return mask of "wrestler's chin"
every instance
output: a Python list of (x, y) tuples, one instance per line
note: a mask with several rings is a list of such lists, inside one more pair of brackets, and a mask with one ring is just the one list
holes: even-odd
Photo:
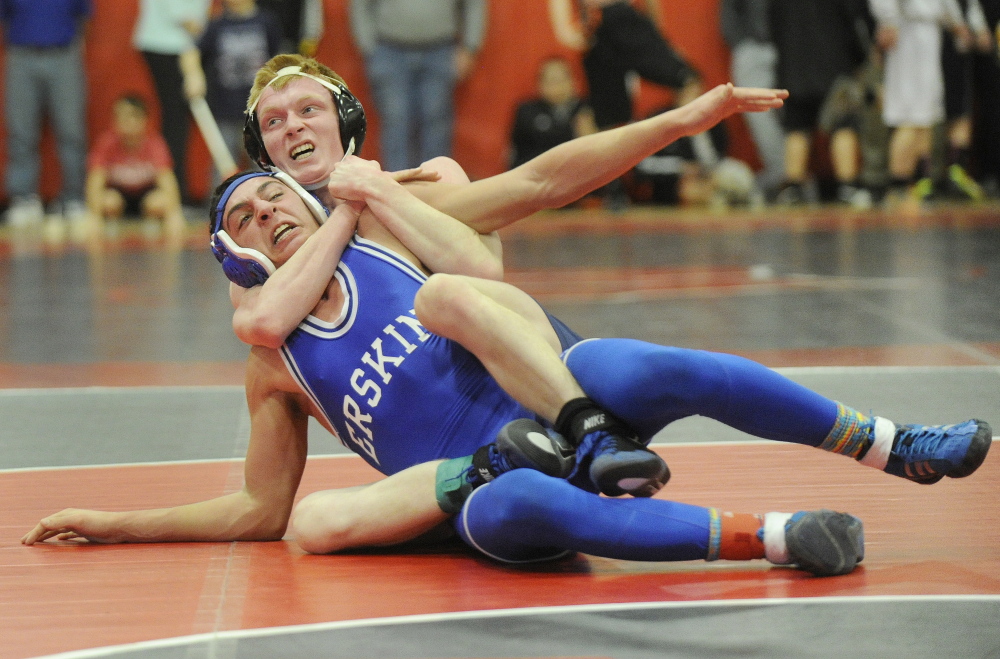
[(325, 166), (324, 159), (313, 156), (304, 160), (298, 161), (290, 159), (283, 164), (278, 164), (279, 169), (283, 170), (291, 176), (300, 184), (307, 188), (312, 185), (323, 183), (329, 176), (331, 167)]

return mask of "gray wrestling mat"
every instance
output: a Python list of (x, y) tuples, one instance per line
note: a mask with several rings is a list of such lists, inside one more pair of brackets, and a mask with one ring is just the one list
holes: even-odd
[[(242, 387), (135, 387), (105, 388), (0, 390), (0, 447), (0, 469), (28, 468), (243, 458), (249, 434), (249, 419)], [(827, 396), (866, 412), (870, 410), (901, 423), (949, 423), (976, 417), (1000, 424), (1000, 367), (826, 367), (778, 369), (787, 376)], [(656, 436), (654, 443), (740, 441), (751, 437), (709, 419), (694, 417), (678, 421)], [(310, 453), (314, 455), (349, 452), (313, 419), (310, 423)]]
[(301, 659), (412, 659), (598, 657), (617, 659), (662, 659), (666, 657), (869, 657), (909, 659), (919, 657), (1000, 657), (1000, 596), (928, 596), (924, 597), (812, 598), (603, 605), (471, 612), (226, 632), (54, 655), (62, 659)]

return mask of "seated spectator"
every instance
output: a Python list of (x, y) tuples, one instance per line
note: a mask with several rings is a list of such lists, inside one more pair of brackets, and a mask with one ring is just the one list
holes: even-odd
[(568, 61), (561, 57), (550, 57), (542, 62), (539, 68), (537, 80), (537, 97), (520, 104), (517, 108), (511, 134), (511, 168), (519, 166), (555, 146), (579, 136), (597, 132), (592, 111), (587, 102), (580, 97)]
[(89, 156), (86, 190), (87, 205), (91, 218), (90, 235), (100, 235), (105, 220), (129, 217), (161, 220), (169, 235), (180, 236), (185, 226), (178, 184), (172, 169), (173, 165), (164, 137), (148, 129), (148, 111), (145, 103), (139, 96), (128, 94), (117, 100), (113, 108), (113, 126), (100, 137)]

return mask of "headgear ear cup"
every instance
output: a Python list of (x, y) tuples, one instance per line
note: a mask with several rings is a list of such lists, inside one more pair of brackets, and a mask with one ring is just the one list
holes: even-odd
[(249, 158), (263, 169), (266, 169), (272, 164), (264, 148), (262, 137), (257, 119), (256, 112), (246, 113), (243, 131), (243, 138), (244, 148)]
[[(291, 75), (297, 75), (315, 80), (331, 91), (335, 106), (338, 112), (339, 128), (343, 150), (346, 154), (353, 139), (354, 145), (353, 154), (359, 154), (366, 135), (366, 118), (362, 104), (346, 87), (338, 83), (334, 83), (314, 75), (302, 72), (298, 65), (279, 70), (269, 85), (279, 78)], [(265, 149), (254, 102), (247, 112), (243, 131), (244, 145), (249, 157), (261, 167), (265, 169), (274, 164)]]
[(213, 253), (222, 266), (227, 278), (231, 281), (244, 288), (251, 288), (265, 283), (267, 279), (276, 269), (272, 262), (262, 253), (254, 249), (239, 247), (225, 231), (220, 230), (211, 237), (211, 248)]

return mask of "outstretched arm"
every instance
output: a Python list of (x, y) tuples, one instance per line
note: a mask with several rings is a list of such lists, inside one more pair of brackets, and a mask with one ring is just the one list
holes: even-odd
[(431, 207), (414, 196), (390, 175), (381, 171), (377, 163), (349, 156), (338, 163), (331, 174), (328, 189), (334, 197), (362, 203), (380, 225), (386, 229), (430, 271), (471, 276), (488, 279), (503, 279), (503, 268), (500, 242), (496, 234), (483, 235), (461, 222)]
[(578, 138), (557, 146), (513, 170), (465, 185), (415, 183), (407, 187), (433, 207), (463, 222), (482, 233), (489, 233), (543, 209), (564, 206), (627, 172), (640, 161), (681, 137), (697, 134), (738, 113), (766, 111), (780, 107), (788, 93), (782, 90), (739, 88), (727, 84), (718, 86), (684, 106), (626, 126)]
[(294, 398), (285, 393), (268, 389), (266, 376), (260, 378), (262, 362), (256, 352), (251, 354), (247, 370), (248, 399), (251, 417), (251, 440), (245, 464), (245, 485), (240, 491), (205, 501), (161, 509), (115, 512), (67, 509), (44, 518), (22, 538), (22, 543), (29, 545), (51, 539), (61, 540), (82, 539), (98, 543), (164, 542), (179, 541), (279, 540), (284, 534), (306, 458), (306, 418)]

